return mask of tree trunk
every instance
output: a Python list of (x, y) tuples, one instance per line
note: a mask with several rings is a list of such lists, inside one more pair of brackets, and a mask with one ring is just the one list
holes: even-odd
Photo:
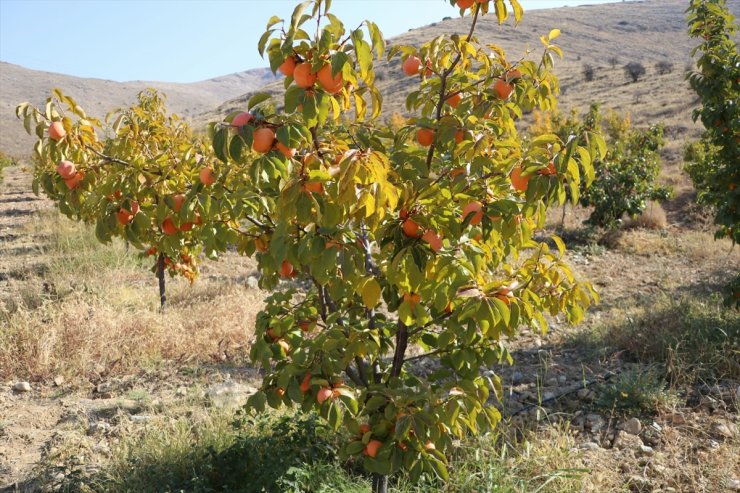
[(388, 487), (388, 476), (379, 474), (377, 473), (373, 473), (372, 478), (372, 489), (373, 493), (387, 493)]
[(159, 254), (157, 266), (157, 275), (159, 283), (160, 305), (160, 312), (164, 313), (166, 302), (166, 295), (165, 272), (165, 260), (163, 254)]

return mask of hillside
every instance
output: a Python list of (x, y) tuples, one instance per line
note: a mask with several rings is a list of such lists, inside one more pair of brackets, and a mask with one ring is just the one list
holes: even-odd
[(259, 87), (272, 80), (273, 76), (268, 69), (254, 69), (193, 83), (178, 83), (135, 81), (125, 82), (79, 77), (28, 69), (14, 64), (0, 62), (0, 148), (9, 154), (21, 156), (27, 155), (34, 141), (25, 132), (16, 117), (14, 111), (17, 104), (24, 101), (41, 104), (54, 88), (59, 88), (77, 100), (90, 114), (102, 117), (109, 111), (133, 101), (137, 93), (145, 88), (152, 87), (165, 92), (168, 97), (168, 107), (173, 111), (187, 118), (213, 108), (221, 102), (255, 88)]
[[(685, 0), (651, 0), (646, 1), (526, 11), (521, 25), (515, 28), (512, 21), (502, 27), (497, 25), (494, 16), (486, 16), (479, 24), (477, 34), (481, 43), (494, 43), (504, 48), (509, 58), (516, 61), (529, 48), (534, 59), (540, 52), (539, 37), (556, 27), (563, 31), (557, 42), (565, 52), (565, 60), (557, 62), (556, 71), (561, 79), (561, 109), (583, 108), (594, 102), (631, 114), (633, 121), (639, 125), (663, 120), (667, 128), (667, 137), (674, 142), (667, 148), (667, 155), (673, 162), (678, 156), (683, 139), (697, 135), (698, 127), (691, 120), (691, 111), (697, 101), (684, 79), (684, 74), (691, 62), (690, 54), (693, 44), (686, 34)], [(399, 58), (380, 66), (378, 72), (379, 87), (384, 97), (385, 116), (396, 112), (405, 113), (405, 97), (415, 86), (417, 79), (403, 77)], [(450, 32), (463, 33), (467, 31), (469, 20), (456, 18), (412, 30), (388, 41), (395, 44), (415, 44)], [(202, 123), (219, 119), (233, 110), (244, 108), (250, 93), (225, 102), (215, 110), (197, 116)], [(632, 61), (643, 63), (648, 73), (636, 83), (629, 82), (624, 73), (624, 65)], [(659, 76), (654, 65), (659, 62), (670, 62), (674, 67), (672, 73)], [(587, 63), (595, 68), (595, 79), (591, 82), (584, 81), (583, 68)], [(282, 92), (282, 83), (276, 81), (262, 89), (278, 94)], [(740, 0), (729, 0), (728, 4), (735, 15), (740, 16)]]

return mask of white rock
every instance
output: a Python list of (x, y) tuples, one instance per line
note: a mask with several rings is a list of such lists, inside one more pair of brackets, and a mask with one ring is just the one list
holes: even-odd
[(730, 424), (723, 422), (717, 422), (712, 425), (712, 430), (715, 434), (720, 436), (724, 438), (732, 438), (736, 433), (736, 428), (734, 424)]
[(142, 424), (146, 423), (151, 420), (151, 416), (145, 415), (134, 415), (130, 416), (130, 418), (133, 422), (138, 424)]
[(65, 381), (64, 377), (60, 375), (57, 375), (53, 380), (54, 385), (58, 387), (62, 385)]
[(639, 454), (645, 457), (652, 457), (655, 453), (653, 448), (645, 445), (641, 445), (637, 451)]
[(591, 431), (595, 433), (600, 431), (603, 427), (605, 423), (603, 419), (600, 415), (596, 414), (587, 414), (585, 420), (586, 418), (586, 425)]
[(740, 491), (740, 480), (736, 479), (730, 479), (727, 483), (727, 488), (731, 491)]
[(246, 283), (249, 288), (254, 289), (258, 289), (259, 285), (258, 284), (259, 280), (258, 277), (253, 276), (249, 276), (251, 277), (248, 277)]
[(587, 442), (580, 445), (579, 446), (580, 449), (585, 450), (595, 450), (600, 449), (600, 447), (597, 443), (593, 442)]
[(30, 392), (31, 390), (31, 386), (28, 382), (24, 381), (22, 381), (14, 384), (12, 388), (15, 392)]
[(567, 377), (565, 375), (562, 375), (558, 376), (558, 382), (560, 385), (564, 385), (567, 381)]
[(622, 429), (626, 432), (632, 435), (639, 435), (642, 429), (642, 425), (639, 419), (633, 417), (622, 424)]
[(182, 386), (176, 390), (176, 395), (179, 396), (186, 396), (188, 392), (186, 387)]

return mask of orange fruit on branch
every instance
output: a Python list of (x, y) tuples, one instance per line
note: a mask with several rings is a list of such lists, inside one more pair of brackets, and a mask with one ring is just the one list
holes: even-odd
[(298, 86), (305, 89), (311, 88), (315, 83), (317, 79), (317, 73), (312, 72), (312, 68), (311, 64), (307, 62), (304, 62), (297, 65), (294, 70), (293, 75), (295, 81)]
[(493, 89), (499, 99), (505, 100), (510, 97), (514, 90), (514, 86), (503, 79), (499, 79), (494, 83)]
[(421, 62), (420, 58), (414, 55), (410, 55), (403, 63), (402, 68), (405, 75), (410, 76), (419, 74)]
[(270, 128), (266, 127), (262, 127), (254, 131), (253, 138), (253, 142), (252, 147), (255, 152), (262, 153), (267, 153), (272, 149), (276, 136), (275, 132)]
[(164, 234), (169, 236), (174, 235), (178, 232), (178, 229), (173, 222), (172, 218), (168, 217), (164, 219), (161, 225), (161, 229)]
[(420, 229), (418, 225), (414, 220), (410, 219), (405, 219), (402, 225), (402, 230), (405, 235), (412, 238), (415, 238), (419, 236), (419, 231)]
[(478, 225), (482, 221), (483, 215), (483, 203), (476, 201), (472, 201), (466, 205), (463, 209), (462, 215), (463, 221), (472, 214), (473, 215), (469, 223), (471, 225)]
[(281, 277), (290, 277), (294, 272), (294, 267), (288, 260), (284, 260), (281, 264), (280, 269), (280, 273)]
[(323, 387), (318, 391), (316, 399), (319, 404), (323, 404), (326, 400), (334, 398), (334, 393), (332, 389), (328, 387)]
[(454, 108), (457, 108), (459, 104), (462, 100), (462, 95), (458, 92), (447, 98), (446, 101), (448, 104)]
[(527, 190), (530, 177), (526, 175), (526, 177), (522, 176), (522, 169), (520, 165), (516, 165), (513, 169), (510, 176), (513, 187), (518, 191), (523, 192)]
[(290, 148), (281, 143), (282, 142), (277, 141), (275, 144), (275, 148), (287, 158), (292, 159), (295, 155), (297, 151), (295, 148)]
[(341, 71), (334, 76), (332, 76), (332, 68), (330, 64), (326, 64), (320, 69), (317, 77), (320, 85), (325, 91), (331, 94), (336, 94), (342, 90), (344, 83), (342, 73)]
[(434, 130), (429, 129), (425, 128), (419, 128), (416, 133), (416, 139), (419, 144), (425, 147), (430, 146), (434, 141), (435, 134)]
[(403, 296), (403, 300), (409, 303), (410, 307), (413, 309), (417, 303), (421, 302), (421, 298), (419, 294), (415, 293), (405, 293)]
[(199, 175), (199, 179), (204, 185), (209, 186), (215, 183), (216, 179), (214, 174), (212, 168), (208, 167), (201, 168)]
[(312, 376), (310, 372), (307, 372), (304, 376), (302, 381), (300, 385), (300, 389), (301, 393), (305, 394), (306, 393), (310, 390), (311, 384), (311, 380)]
[(293, 56), (289, 56), (279, 67), (280, 72), (287, 77), (290, 77), (294, 75), (294, 71), (296, 67), (296, 61)]
[(184, 203), (186, 197), (182, 194), (177, 194), (172, 196), (173, 208), (174, 212), (179, 212), (181, 209)]
[(370, 440), (363, 451), (363, 455), (368, 456), (372, 458), (376, 457), (378, 452), (380, 448), (383, 444), (383, 442), (376, 440)]
[(53, 140), (58, 141), (62, 139), (66, 136), (66, 131), (62, 122), (56, 121), (51, 123), (48, 130), (49, 137)]
[(75, 165), (70, 161), (64, 160), (60, 161), (56, 169), (58, 174), (64, 179), (69, 179), (73, 177), (76, 173), (76, 169)]
[(424, 232), (422, 236), (422, 240), (428, 243), (433, 251), (437, 252), (441, 249), (443, 245), (442, 241), (442, 237), (434, 231), (430, 229)]
[(238, 129), (248, 124), (254, 118), (252, 114), (248, 112), (244, 112), (236, 115), (231, 122), (231, 126)]

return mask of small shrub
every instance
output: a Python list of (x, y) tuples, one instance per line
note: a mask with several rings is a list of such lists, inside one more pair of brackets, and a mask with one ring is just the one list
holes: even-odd
[(608, 63), (609, 63), (612, 69), (614, 69), (618, 66), (620, 62), (618, 58), (615, 56), (613, 56), (608, 59)]
[(589, 64), (585, 64), (583, 67), (583, 71), (582, 71), (584, 78), (585, 82), (590, 82), (594, 81), (595, 71), (593, 66)]
[(596, 402), (597, 406), (605, 410), (613, 409), (625, 415), (644, 414), (654, 414), (661, 408), (667, 407), (675, 401), (675, 396), (670, 393), (667, 388), (667, 383), (659, 371), (655, 367), (645, 369), (628, 369), (618, 375), (603, 387)]
[(624, 66), (625, 75), (629, 79), (634, 83), (638, 82), (640, 77), (646, 74), (646, 69), (641, 63), (637, 62), (631, 62)]
[(656, 72), (660, 75), (665, 75), (669, 74), (673, 72), (674, 67), (673, 63), (666, 61), (658, 61), (655, 65)]
[(3, 180), (3, 172), (4, 168), (12, 166), (16, 164), (16, 161), (12, 158), (4, 153), (5, 152), (0, 151), (0, 182), (4, 181)]
[(667, 219), (665, 211), (659, 203), (652, 200), (641, 214), (634, 218), (630, 218), (625, 224), (625, 227), (632, 227), (648, 229), (662, 230), (667, 227)]

